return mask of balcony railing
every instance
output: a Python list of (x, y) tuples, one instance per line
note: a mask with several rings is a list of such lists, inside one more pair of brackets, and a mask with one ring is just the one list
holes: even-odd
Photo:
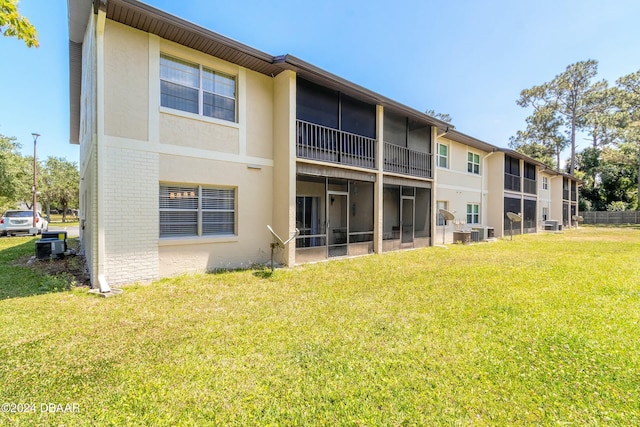
[(521, 182), (520, 176), (513, 175), (506, 173), (504, 175), (504, 189), (507, 190), (515, 191), (519, 192), (521, 187), (520, 184), (520, 180)]
[(572, 190), (571, 193), (571, 201), (577, 201), (577, 192), (574, 190)]
[(431, 163), (431, 154), (413, 150), (403, 147), (388, 143), (384, 143), (384, 163), (383, 167), (384, 171), (428, 178), (432, 178)]
[(529, 194), (537, 194), (537, 181), (535, 180), (530, 179), (526, 178), (523, 178), (523, 192)]
[(322, 161), (374, 169), (375, 163), (376, 140), (366, 137), (311, 123), (298, 120), (296, 122), (297, 130), (297, 157)]
[(569, 200), (569, 195), (570, 193), (568, 189), (563, 189), (563, 200)]

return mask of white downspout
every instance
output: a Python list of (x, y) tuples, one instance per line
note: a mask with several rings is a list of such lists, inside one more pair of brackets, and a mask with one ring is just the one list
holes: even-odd
[(482, 167), (481, 188), (481, 212), (482, 220), (481, 222), (486, 228), (488, 225), (486, 221), (487, 216), (487, 206), (488, 202), (485, 199), (485, 180), (488, 179), (486, 160), (496, 152), (494, 150), (483, 157)]
[[(436, 241), (439, 241), (436, 236), (438, 227), (437, 224), (437, 218), (438, 214), (437, 210), (438, 192), (438, 188), (437, 184), (438, 180), (437, 175), (438, 167), (436, 162), (439, 139), (445, 136), (449, 130), (448, 126), (442, 134), (438, 134), (438, 127), (434, 125), (432, 134), (435, 142), (434, 142), (432, 150), (433, 155), (432, 156), (433, 183), (432, 200), (432, 210), (436, 213), (432, 217), (432, 234), (433, 236), (431, 244), (435, 247)], [(445, 219), (443, 229), (443, 241), (446, 241), (446, 221)]]
[(107, 282), (105, 275), (105, 255), (106, 251), (105, 242), (105, 231), (104, 226), (105, 220), (104, 207), (106, 206), (105, 193), (105, 168), (106, 164), (105, 157), (104, 108), (105, 103), (104, 90), (104, 31), (106, 20), (106, 12), (102, 10), (98, 10), (96, 32), (96, 120), (97, 128), (96, 143), (97, 165), (97, 227), (98, 231), (97, 244), (98, 261), (97, 266), (98, 287), (100, 292), (105, 294), (111, 292), (111, 289)]

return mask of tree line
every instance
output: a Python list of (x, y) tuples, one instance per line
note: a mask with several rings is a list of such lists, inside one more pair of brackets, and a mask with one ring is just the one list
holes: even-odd
[[(565, 171), (584, 181), (580, 191), (580, 210), (617, 210), (638, 209), (638, 195), (640, 191), (640, 71), (621, 77), (611, 84), (605, 80), (597, 80), (598, 61), (588, 60), (569, 65), (565, 71), (555, 76), (551, 81), (522, 90), (516, 103), (523, 108), (528, 108), (533, 111), (526, 119), (526, 127), (510, 139), (510, 147), (559, 170), (561, 166), (561, 152), (570, 146), (571, 152)], [(587, 135), (591, 145), (580, 152), (576, 152), (576, 139), (582, 135)]]
[[(44, 208), (47, 217), (52, 209), (61, 209), (63, 214), (63, 221), (66, 220), (66, 213), (69, 208), (77, 208), (79, 204), (79, 184), (80, 178), (77, 164), (62, 158), (49, 156), (45, 161), (36, 161), (37, 172), (36, 177), (37, 190), (38, 194), (37, 200)], [(20, 146), (16, 141), (16, 137), (8, 137), (0, 134), (0, 208), (2, 212), (11, 208), (16, 208), (23, 201), (28, 209), (32, 209), (33, 183), (33, 156), (24, 156), (19, 152)]]

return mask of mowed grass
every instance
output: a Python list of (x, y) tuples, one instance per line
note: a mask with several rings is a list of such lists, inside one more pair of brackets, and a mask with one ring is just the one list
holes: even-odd
[[(146, 285), (130, 285), (118, 298), (99, 298), (82, 289), (8, 298), (0, 301), (0, 402), (35, 403), (35, 413), (0, 413), (0, 425), (198, 425), (366, 426), (429, 425), (640, 425), (640, 229), (583, 228), (562, 233), (520, 236), (490, 244), (428, 248), (303, 266), (274, 272), (250, 271), (183, 276)], [(0, 240), (0, 278), (13, 268), (6, 266), (14, 239)], [(41, 412), (41, 403), (77, 404), (79, 413)]]

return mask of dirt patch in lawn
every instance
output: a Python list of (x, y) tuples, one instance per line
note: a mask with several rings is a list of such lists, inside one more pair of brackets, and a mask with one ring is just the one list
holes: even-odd
[(68, 284), (68, 288), (82, 286), (90, 287), (90, 281), (85, 262), (85, 257), (80, 254), (80, 241), (76, 238), (67, 239), (67, 247), (73, 251), (76, 255), (67, 255), (62, 258), (55, 258), (47, 260), (39, 260), (32, 256), (25, 256), (16, 260), (15, 265), (18, 265), (33, 269), (42, 274), (61, 278)]

